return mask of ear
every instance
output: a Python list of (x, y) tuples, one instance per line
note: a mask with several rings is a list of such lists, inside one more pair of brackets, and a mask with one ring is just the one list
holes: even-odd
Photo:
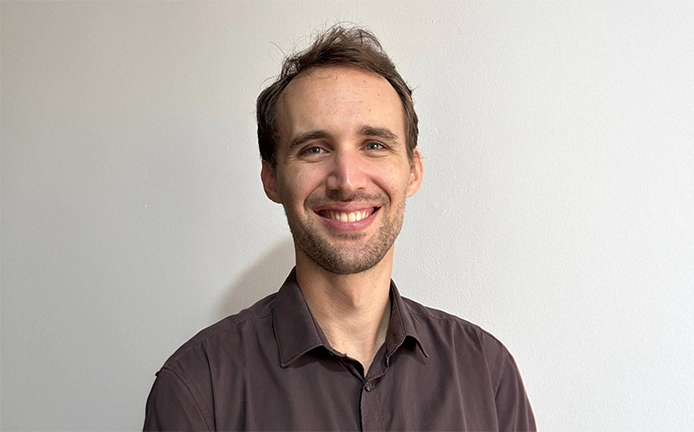
[(281, 198), (277, 186), (276, 175), (275, 170), (268, 161), (262, 161), (261, 178), (265, 192), (268, 198), (277, 203), (281, 203)]
[(413, 149), (413, 155), (410, 162), (410, 175), (409, 182), (407, 190), (407, 197), (413, 196), (419, 189), (421, 185), (423, 176), (423, 166), (420, 153), (418, 148)]

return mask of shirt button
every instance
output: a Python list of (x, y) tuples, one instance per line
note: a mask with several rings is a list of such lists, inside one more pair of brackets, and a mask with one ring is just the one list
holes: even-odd
[(370, 392), (373, 388), (372, 381), (371, 383), (370, 381), (366, 383), (365, 387), (364, 387), (367, 392)]

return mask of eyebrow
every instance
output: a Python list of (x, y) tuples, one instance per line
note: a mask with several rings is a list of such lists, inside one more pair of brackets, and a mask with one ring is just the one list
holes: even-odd
[(398, 137), (392, 132), (389, 129), (385, 128), (369, 126), (362, 126), (359, 131), (361, 135), (368, 136), (376, 136), (384, 139), (393, 140), (397, 140)]
[(299, 135), (291, 140), (289, 144), (288, 149), (290, 150), (307, 142), (313, 140), (319, 139), (323, 139), (328, 137), (331, 135), (327, 131), (323, 130), (314, 130)]

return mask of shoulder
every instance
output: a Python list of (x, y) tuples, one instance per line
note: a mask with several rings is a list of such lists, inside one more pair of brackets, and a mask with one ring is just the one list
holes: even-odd
[(454, 332), (450, 335), (459, 335), (463, 334), (468, 336), (486, 340), (494, 344), (501, 344), (501, 342), (490, 333), (476, 324), (444, 311), (425, 306), (413, 300), (406, 298), (402, 298), (408, 312), (416, 325), (431, 327), (438, 332)]
[(163, 369), (177, 369), (189, 367), (197, 361), (209, 362), (226, 353), (234, 352), (241, 348), (245, 335), (256, 335), (267, 332), (272, 329), (272, 311), (276, 292), (259, 301), (250, 307), (223, 319), (199, 332), (174, 352), (164, 364)]
[[(480, 384), (479, 388), (486, 387), (492, 389), (500, 430), (536, 430), (533, 413), (515, 360), (505, 346), (493, 335), (475, 324), (443, 311), (427, 307), (408, 299), (402, 298), (415, 327), (417, 334), (426, 350), (430, 351), (435, 363), (439, 369), (453, 371), (452, 375), (465, 376), (469, 379), (467, 383), (481, 379), (485, 384)], [(469, 374), (475, 375), (471, 380)]]
[(160, 369), (147, 401), (147, 410), (145, 429), (162, 430), (175, 429), (185, 425), (187, 430), (213, 430), (214, 420), (215, 383), (219, 382), (227, 384), (239, 379), (237, 371), (245, 369), (247, 365), (253, 363), (259, 355), (266, 355), (263, 350), (274, 337), (272, 327), (272, 311), (276, 294), (272, 294), (247, 309), (226, 318), (204, 329), (176, 350)]
[(425, 306), (410, 299), (402, 298), (412, 320), (418, 335), (426, 349), (431, 349), (437, 352), (445, 352), (451, 355), (459, 355), (464, 356), (471, 355), (484, 357), (487, 364), (492, 370), (500, 368), (508, 361), (513, 361), (511, 355), (502, 342), (489, 332), (480, 326), (452, 314), (436, 309)]

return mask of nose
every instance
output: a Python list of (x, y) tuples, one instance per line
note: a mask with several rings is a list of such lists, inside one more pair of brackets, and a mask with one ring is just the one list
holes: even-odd
[(367, 176), (365, 164), (357, 150), (343, 148), (335, 151), (331, 160), (330, 172), (328, 176), (326, 185), (328, 190), (338, 192), (344, 195), (348, 195), (358, 190), (365, 188)]

